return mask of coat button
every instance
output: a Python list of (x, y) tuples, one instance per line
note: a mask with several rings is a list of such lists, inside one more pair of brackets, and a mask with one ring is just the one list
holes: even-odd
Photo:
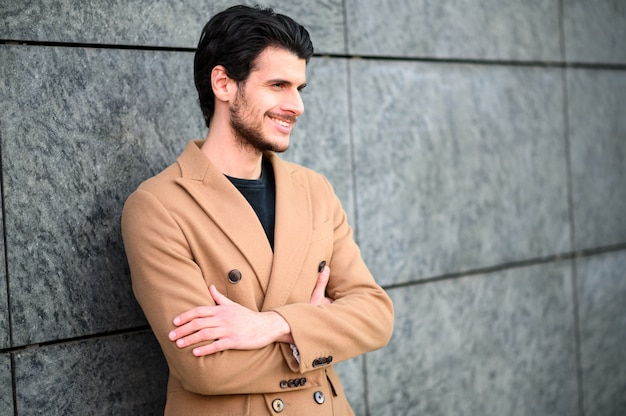
[(234, 284), (239, 283), (242, 277), (240, 270), (234, 269), (228, 273), (228, 279), (230, 283)]
[(316, 391), (314, 394), (314, 399), (316, 403), (321, 405), (322, 404), (325, 402), (325, 397), (322, 391)]
[(282, 412), (284, 409), (284, 404), (282, 400), (280, 399), (275, 399), (272, 403), (272, 407), (275, 412), (278, 413)]
[(280, 388), (283, 388), (284, 389), (288, 387), (288, 381), (286, 380), (281, 380), (280, 383)]

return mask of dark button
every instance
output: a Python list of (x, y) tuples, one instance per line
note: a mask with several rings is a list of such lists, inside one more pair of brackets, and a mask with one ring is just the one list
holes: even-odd
[(307, 381), (307, 379), (303, 377), (299, 379), (299, 385), (301, 386), (305, 386)]
[(288, 387), (288, 381), (286, 380), (281, 380), (280, 383), (280, 387), (284, 389)]
[(325, 402), (325, 397), (322, 391), (316, 391), (314, 394), (314, 399), (316, 403), (321, 405), (322, 404)]
[(297, 386), (296, 381), (295, 379), (290, 379), (288, 382), (288, 387), (292, 388)]
[(324, 365), (329, 364), (333, 361), (333, 357), (331, 356), (327, 356), (329, 357), (323, 357), (315, 359), (312, 363), (312, 366), (315, 367), (319, 367)]
[(284, 404), (282, 400), (280, 399), (275, 399), (272, 403), (272, 407), (275, 412), (278, 413), (282, 412), (284, 409)]
[(242, 277), (240, 270), (234, 269), (228, 273), (228, 279), (230, 283), (234, 284), (239, 283)]
[(324, 260), (323, 260), (319, 263), (318, 268), (318, 273), (321, 273), (326, 265), (326, 261)]

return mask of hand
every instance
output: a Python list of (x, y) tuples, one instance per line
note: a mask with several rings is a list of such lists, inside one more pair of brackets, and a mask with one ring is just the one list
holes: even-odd
[(230, 349), (247, 350), (262, 348), (276, 341), (287, 342), (292, 341), (288, 323), (276, 312), (256, 312), (230, 300), (219, 292), (212, 284), (209, 289), (211, 295), (216, 303), (216, 306), (205, 306), (194, 308), (179, 315), (173, 321), (177, 328), (170, 332), (169, 339), (175, 342), (180, 349), (203, 342), (214, 340), (211, 344), (194, 348), (192, 353), (196, 356), (203, 356)]
[(312, 293), (309, 303), (317, 306), (330, 304), (334, 302), (334, 299), (327, 297), (325, 293), (328, 282), (329, 281), (330, 269), (328, 266), (325, 266), (321, 272), (319, 273), (315, 288)]
[[(210, 345), (195, 347), (192, 354), (202, 356), (229, 349), (251, 350), (261, 348), (274, 342), (294, 343), (288, 323), (276, 312), (255, 312), (230, 300), (218, 291), (212, 284), (208, 289), (217, 306), (203, 306), (194, 308), (179, 315), (173, 321), (177, 328), (169, 333), (169, 339), (175, 342), (179, 348), (184, 348), (207, 341), (214, 341)], [(325, 295), (326, 288), (329, 280), (330, 270), (327, 265), (319, 274), (316, 284), (311, 296), (309, 303), (316, 306), (331, 304), (334, 300)]]

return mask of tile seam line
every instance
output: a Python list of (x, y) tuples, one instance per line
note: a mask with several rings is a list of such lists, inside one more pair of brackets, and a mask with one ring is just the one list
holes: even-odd
[(196, 48), (192, 47), (163, 46), (151, 45), (112, 44), (81, 42), (42, 41), (15, 39), (0, 39), (0, 44), (4, 44), (12, 46), (42, 46), (51, 47), (74, 48), (110, 49), (119, 50), (155, 51), (174, 52), (195, 52)]
[(81, 336), (70, 337), (61, 339), (38, 342), (17, 346), (4, 349), (0, 349), (0, 354), (9, 353), (15, 353), (36, 348), (41, 348), (58, 345), (79, 342), (102, 338), (110, 338), (122, 335), (130, 335), (145, 332), (151, 332), (151, 328), (147, 325), (138, 327), (121, 330), (97, 333)]
[[(319, 58), (354, 59), (374, 61), (405, 62), (411, 62), (470, 65), (549, 68), (591, 69), (602, 70), (613, 70), (622, 71), (626, 70), (626, 63), (608, 63), (552, 61), (499, 59), (489, 58), (466, 58), (444, 57), (406, 56), (382, 55), (350, 54), (345, 54), (318, 52), (313, 56)], [(0, 44), (16, 46), (36, 46), (103, 49), (149, 51), (174, 52), (195, 52), (195, 47), (160, 46), (154, 45), (108, 44), (99, 43), (81, 42), (41, 41), (8, 38), (0, 40)]]
[[(576, 247), (576, 233), (577, 231), (574, 210), (574, 181), (572, 173), (572, 159), (570, 125), (570, 99), (568, 81), (568, 68), (564, 68), (561, 72), (561, 79), (563, 95), (563, 116), (566, 171), (566, 178), (568, 202), (568, 214), (570, 226), (570, 248)], [(578, 269), (576, 261), (571, 261), (570, 265), (571, 271), (573, 321), (574, 350), (576, 374), (577, 403), (579, 416), (585, 416), (585, 408), (584, 383), (582, 363), (582, 342), (581, 331), (580, 302), (578, 289), (579, 285)], [(559, 0), (559, 26), (561, 57), (563, 61), (567, 61), (567, 38), (565, 34), (565, 23), (564, 0)]]
[(443, 281), (488, 274), (538, 265), (569, 261), (581, 259), (624, 251), (626, 251), (626, 243), (616, 244), (617, 245), (586, 249), (524, 260), (516, 261), (461, 271), (426, 277), (419, 280), (386, 285), (382, 285), (385, 290), (398, 289)]
[[(4, 170), (3, 165), (3, 154), (2, 125), (2, 121), (0, 118), (0, 192), (2, 215), (2, 222), (3, 237), (2, 235), (3, 246), (5, 277), (5, 283), (7, 307), (7, 318), (8, 340), (9, 348), (13, 347), (13, 324), (11, 303), (11, 297), (9, 273), (9, 265), (7, 243), (7, 230), (5, 202)], [(17, 415), (17, 384), (14, 358), (13, 354), (10, 354), (10, 364), (13, 406), (14, 414)]]

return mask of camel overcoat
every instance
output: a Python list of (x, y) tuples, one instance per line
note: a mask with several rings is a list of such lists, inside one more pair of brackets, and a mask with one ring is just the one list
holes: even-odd
[[(200, 149), (203, 141), (191, 141), (176, 162), (154, 177), (141, 184), (125, 203), (122, 216), (122, 234), (130, 268), (134, 292), (161, 346), (169, 367), (169, 377), (165, 415), (221, 415), (353, 415), (332, 365), (384, 346), (390, 340), (393, 324), (393, 308), (389, 297), (375, 281), (362, 259), (341, 205), (327, 179), (309, 169), (282, 160), (274, 153), (265, 153), (272, 163), (276, 185), (275, 247), (272, 251), (260, 222), (251, 206), (225, 176), (214, 167)], [(276, 311), (290, 324), (294, 345), (275, 343), (253, 351), (231, 350), (196, 358), (189, 348), (180, 349), (168, 339), (176, 315), (198, 306), (215, 304), (207, 289), (211, 284), (233, 301), (255, 311)], [(315, 306), (308, 304), (318, 276), (318, 266), (325, 260), (331, 271), (326, 295), (336, 300), (331, 305)]]

